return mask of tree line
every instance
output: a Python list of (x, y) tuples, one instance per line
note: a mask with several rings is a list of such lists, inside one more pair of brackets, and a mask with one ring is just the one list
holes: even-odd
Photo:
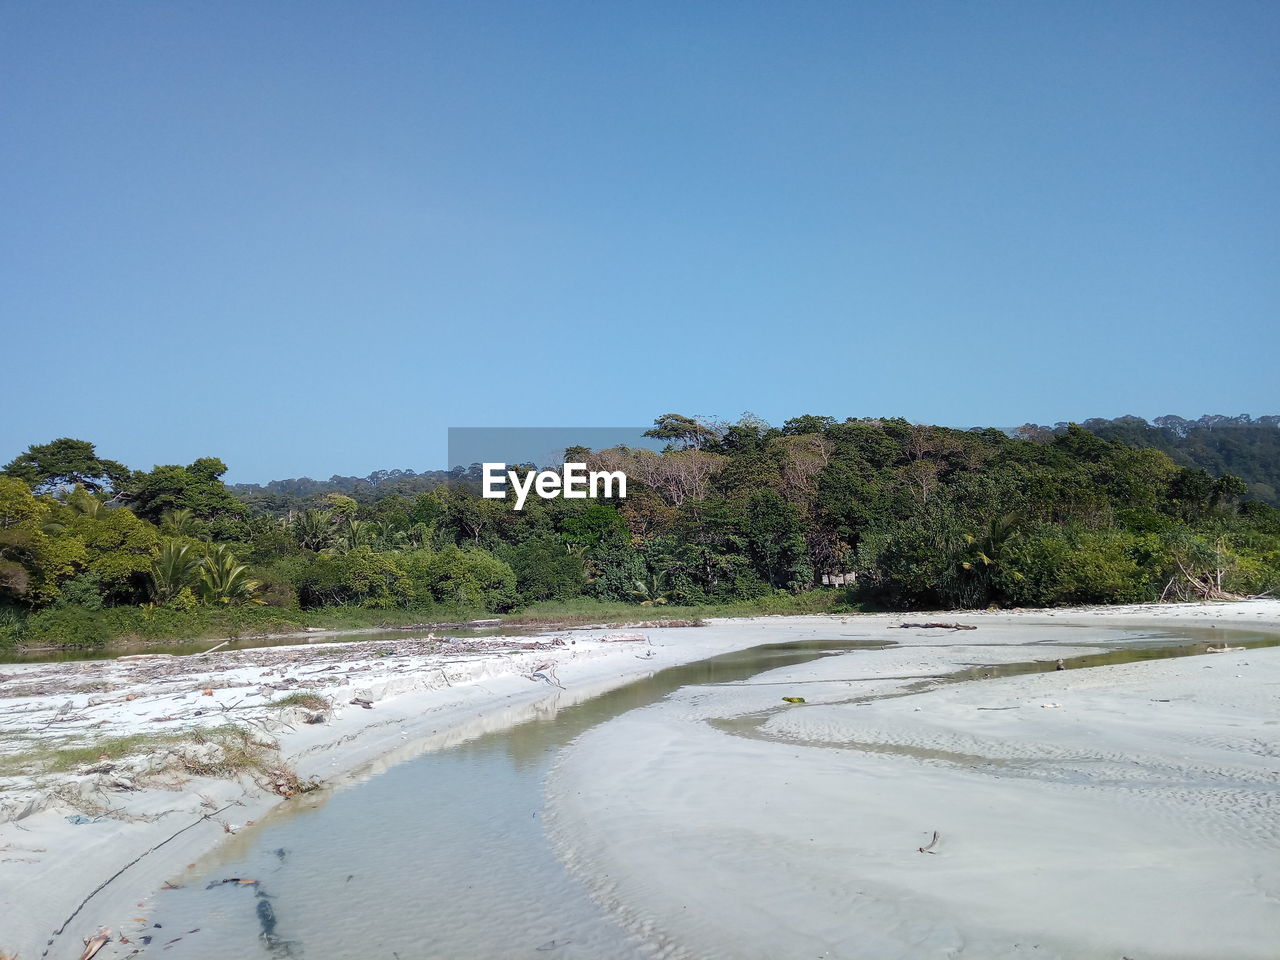
[[(1192, 420), (1170, 415), (1156, 418), (1153, 424), (1132, 415), (1113, 419), (1091, 419), (1082, 422), (1081, 426), (1104, 439), (1117, 441), (1130, 446), (1162, 450), (1178, 465), (1203, 470), (1215, 476), (1231, 474), (1247, 482), (1249, 496), (1280, 507), (1280, 416), (1262, 416), (1255, 419), (1247, 415), (1234, 416), (1208, 415)], [(1068, 424), (1056, 424), (1052, 431), (1061, 434)], [(1036, 431), (1050, 428), (1032, 427)]]
[(535, 603), (584, 597), (652, 606), (725, 604), (825, 590), (833, 603), (895, 609), (1042, 606), (1259, 595), (1280, 587), (1280, 512), (1240, 478), (1176, 462), (1165, 450), (1131, 444), (1083, 427), (959, 430), (892, 420), (800, 416), (776, 427), (750, 416), (725, 424), (670, 413), (658, 418), (649, 434), (667, 443), (666, 449), (571, 450), (593, 469), (625, 470), (629, 496), (608, 501), (530, 500), (524, 510), (478, 496), (476, 471), (388, 474), (347, 494), (327, 487), (230, 488), (222, 480), (227, 466), (214, 457), (137, 472), (99, 456), (92, 442), (64, 438), (30, 448), (0, 470), (0, 629), (19, 642), (42, 629), (45, 638), (111, 610), (177, 617), (203, 610), (264, 608), (282, 612), (356, 607), (373, 610), (507, 612)]

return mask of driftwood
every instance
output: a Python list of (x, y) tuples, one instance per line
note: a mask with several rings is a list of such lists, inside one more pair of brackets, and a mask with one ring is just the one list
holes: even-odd
[(499, 619), (477, 619), (479, 620), (399, 625), (385, 625), (379, 629), (391, 631), (411, 631), (485, 628), (501, 626), (503, 621)]
[(558, 677), (556, 670), (556, 664), (553, 662), (547, 662), (536, 665), (528, 674), (525, 675), (527, 679), (536, 682), (540, 680), (554, 686), (565, 689)]
[(102, 928), (94, 938), (84, 940), (85, 948), (79, 960), (89, 960), (97, 954), (104, 944), (108, 942), (111, 938), (111, 932), (110, 928)]
[(977, 626), (958, 623), (934, 622), (925, 622), (921, 623), (901, 623), (898, 628), (907, 629), (940, 629), (963, 630), (976, 630)]
[(1227, 571), (1222, 562), (1224, 551), (1223, 542), (1220, 538), (1217, 545), (1217, 563), (1214, 569), (1198, 572), (1188, 568), (1181, 558), (1175, 558), (1179, 573), (1169, 580), (1161, 594), (1161, 601), (1232, 601), (1244, 598), (1225, 589), (1224, 582)]
[(192, 655), (195, 656), (203, 656), (213, 652), (234, 641), (231, 639), (227, 639), (206, 650)]

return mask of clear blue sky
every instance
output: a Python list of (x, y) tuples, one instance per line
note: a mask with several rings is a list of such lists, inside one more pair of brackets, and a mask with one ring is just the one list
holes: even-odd
[(240, 482), (444, 464), (447, 426), (644, 424), (659, 414), (893, 416), (959, 426), (1052, 422), (1093, 416), (1280, 412), (1275, 363), (1280, 355), (1280, 6), (1273, 2), (637, 2), (4, 2), (0, 4), (0, 369), (4, 385), (0, 463), (32, 444), (69, 434), (136, 468), (220, 455)]

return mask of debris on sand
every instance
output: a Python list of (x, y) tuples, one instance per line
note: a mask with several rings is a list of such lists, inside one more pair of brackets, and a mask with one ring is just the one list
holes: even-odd
[(564, 689), (563, 685), (560, 681), (556, 672), (556, 667), (555, 663), (551, 661), (536, 664), (526, 677), (532, 681), (536, 681), (540, 680), (554, 686)]
[(111, 938), (111, 929), (108, 927), (104, 927), (92, 938), (88, 938), (84, 940), (85, 947), (84, 951), (81, 955), (80, 960), (91, 960), (99, 951)]

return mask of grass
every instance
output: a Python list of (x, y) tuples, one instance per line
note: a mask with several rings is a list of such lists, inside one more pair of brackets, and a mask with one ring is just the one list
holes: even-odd
[(223, 779), (234, 779), (242, 775), (250, 776), (262, 787), (279, 795), (287, 797), (317, 789), (321, 785), (316, 779), (304, 780), (280, 761), (275, 744), (258, 738), (253, 731), (233, 724), (191, 731), (183, 739), (196, 746), (212, 746), (216, 748), (203, 757), (190, 752), (180, 752), (179, 764), (182, 770), (190, 775)]
[(504, 624), (539, 626), (640, 622), (677, 621), (697, 621), (709, 618), (724, 618), (775, 615), (824, 614), (852, 611), (843, 590), (815, 590), (797, 595), (781, 593), (754, 599), (722, 604), (688, 605), (646, 605), (600, 601), (586, 598), (538, 603), (503, 617)]
[(65, 773), (105, 760), (112, 761), (153, 752), (175, 744), (184, 738), (179, 734), (136, 734), (127, 736), (98, 739), (82, 745), (71, 747), (53, 744), (39, 745), (17, 753), (0, 755), (0, 775), (7, 776)]
[[(309, 627), (341, 631), (445, 622), (461, 622), (492, 615), (481, 610), (437, 606), (414, 609), (375, 609), (356, 606), (331, 607), (305, 611), (263, 607), (197, 608), (187, 612), (164, 608), (115, 607), (92, 611), (75, 607), (48, 609), (15, 622), (11, 617), (0, 624), (0, 647), (97, 649), (108, 645), (144, 644), (227, 638), (238, 639), (300, 632)], [(540, 627), (770, 615), (838, 613), (852, 610), (845, 589), (818, 589), (795, 595), (781, 592), (754, 599), (728, 603), (685, 606), (607, 602), (585, 597), (538, 603), (498, 617), (505, 625)]]
[(217, 748), (203, 757), (187, 753), (183, 754), (180, 763), (183, 770), (195, 776), (231, 779), (243, 773), (264, 774), (274, 751), (274, 745), (256, 737), (252, 730), (229, 724), (218, 727), (191, 731), (185, 739), (194, 746), (212, 746)]
[[(169, 750), (174, 757), (168, 766), (150, 771), (152, 776), (173, 772), (202, 777), (233, 779), (243, 775), (249, 776), (266, 789), (285, 797), (317, 789), (318, 781), (304, 780), (281, 762), (275, 744), (260, 738), (252, 730), (232, 724), (217, 727), (162, 734), (145, 734), (99, 739), (77, 746), (54, 745), (38, 746), (16, 753), (0, 756), (0, 776), (34, 775), (67, 773), (105, 761), (114, 761)], [(191, 748), (210, 747), (215, 749), (201, 750)]]
[(271, 702), (270, 706), (281, 708), (296, 707), (317, 712), (329, 712), (332, 708), (332, 702), (321, 694), (311, 691), (297, 691)]
[(320, 780), (304, 780), (280, 761), (274, 745), (259, 739), (247, 728), (227, 724), (227, 726), (193, 731), (190, 739), (197, 744), (213, 744), (220, 749), (220, 755), (208, 760), (183, 759), (183, 769), (197, 777), (217, 777), (230, 781), (244, 773), (269, 791), (282, 796), (304, 794), (320, 788)]
[(112, 644), (135, 644), (227, 638), (235, 639), (302, 632), (307, 627), (337, 630), (349, 630), (413, 624), (449, 618), (440, 610), (371, 609), (360, 607), (335, 607), (306, 611), (261, 607), (204, 608), (182, 611), (159, 607), (117, 607), (91, 611), (74, 607), (46, 609), (19, 621), (0, 623), (0, 648), (99, 648)]

